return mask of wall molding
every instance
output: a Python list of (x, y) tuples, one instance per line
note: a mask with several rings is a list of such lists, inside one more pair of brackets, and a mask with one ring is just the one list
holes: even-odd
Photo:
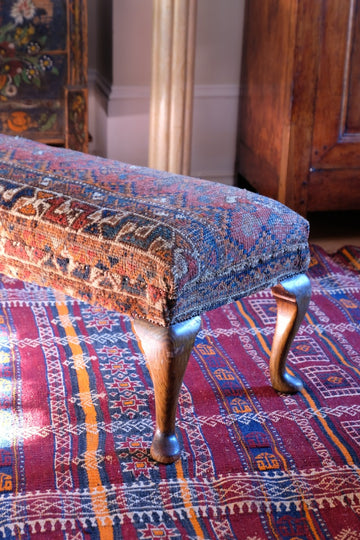
[[(148, 161), (150, 99), (150, 85), (143, 86), (115, 85), (94, 70), (89, 70), (88, 76), (90, 105), (89, 110), (91, 131), (93, 136), (92, 148), (101, 155), (146, 166)], [(239, 86), (234, 84), (211, 84), (207, 85), (194, 85), (194, 109), (192, 145), (191, 175), (230, 184), (234, 183), (235, 143), (236, 139), (239, 93)]]
[[(88, 76), (89, 86), (98, 88), (106, 99), (110, 102), (115, 102), (123, 100), (150, 99), (150, 85), (141, 86), (139, 85), (114, 85), (106, 78), (94, 69), (89, 69)], [(194, 99), (205, 98), (209, 98), (213, 99), (222, 98), (239, 99), (239, 85), (235, 84), (195, 84), (194, 89)]]
[(229, 170), (223, 172), (219, 171), (203, 170), (205, 171), (193, 171), (191, 175), (197, 178), (204, 179), (211, 181), (218, 182), (229, 185), (234, 185), (234, 170), (229, 171)]

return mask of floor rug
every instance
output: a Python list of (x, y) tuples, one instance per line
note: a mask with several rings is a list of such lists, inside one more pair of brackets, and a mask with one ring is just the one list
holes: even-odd
[(154, 403), (151, 381), (129, 321), (114, 313), (74, 300), (56, 292), (4, 277), (0, 278), (0, 538), (48, 540), (116, 539), (135, 540), (171, 539), (310, 540), (354, 540), (360, 537), (360, 248), (346, 247), (331, 257), (318, 247), (313, 247), (310, 271), (313, 291), (310, 307), (289, 355), (290, 369), (304, 381), (303, 392), (290, 396), (279, 394), (270, 387), (268, 361), (275, 320), (275, 303), (269, 290), (206, 314), (185, 376), (178, 413), (178, 433), (184, 447), (180, 461), (166, 467), (151, 460), (148, 452), (153, 430)]

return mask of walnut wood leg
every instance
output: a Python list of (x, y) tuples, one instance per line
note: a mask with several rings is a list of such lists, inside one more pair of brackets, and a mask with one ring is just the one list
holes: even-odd
[(146, 321), (138, 320), (133, 321), (134, 329), (148, 363), (149, 370), (154, 386), (155, 399), (156, 427), (151, 449), (151, 456), (157, 461), (163, 463), (171, 463), (179, 458), (181, 449), (175, 433), (175, 421), (179, 392), (192, 348), (201, 323), (201, 317), (196, 317), (190, 320), (165, 328), (157, 326)]
[(305, 315), (309, 303), (311, 292), (310, 282), (306, 275), (302, 274), (292, 278), (288, 279), (273, 287), (272, 291), (277, 303), (277, 319), (270, 359), (270, 373), (272, 385), (276, 390), (287, 393), (294, 393), (302, 388), (302, 382), (298, 378), (293, 376), (286, 371), (286, 360), (289, 349), (299, 327)]

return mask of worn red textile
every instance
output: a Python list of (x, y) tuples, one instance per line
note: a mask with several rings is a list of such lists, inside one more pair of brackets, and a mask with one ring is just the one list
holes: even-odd
[(279, 202), (235, 187), (127, 164), (61, 148), (50, 147), (24, 139), (0, 135), (0, 273), (57, 289), (76, 298), (164, 326), (181, 322), (306, 271), (309, 258), (308, 236), (309, 228), (306, 220)]
[(169, 539), (314, 540), (355, 540), (360, 534), (360, 482), (359, 471), (360, 439), (360, 248), (346, 247), (331, 258), (318, 248), (313, 248), (309, 273), (313, 290), (309, 311), (296, 337), (289, 359), (290, 368), (302, 378), (305, 390), (294, 396), (278, 395), (269, 384), (268, 355), (275, 323), (275, 302), (268, 290), (205, 314), (185, 378), (178, 415), (178, 432), (184, 448), (180, 461), (164, 467), (151, 460), (148, 451), (152, 437), (154, 412), (153, 393), (145, 362), (133, 334), (129, 320), (114, 312), (82, 303), (62, 294), (2, 276), (0, 283), (0, 538), (49, 539)]

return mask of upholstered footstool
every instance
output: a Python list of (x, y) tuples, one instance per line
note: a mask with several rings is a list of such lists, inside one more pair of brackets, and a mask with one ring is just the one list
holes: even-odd
[(154, 387), (156, 410), (156, 426), (151, 451), (153, 459), (169, 464), (179, 457), (180, 449), (175, 430), (176, 409), (182, 380), (200, 323), (200, 314), (270, 286), (277, 301), (278, 313), (270, 361), (271, 382), (274, 388), (282, 392), (296, 392), (302, 383), (287, 372), (285, 363), (289, 347), (307, 308), (310, 296), (309, 279), (304, 275), (309, 263), (308, 228), (307, 221), (278, 202), (234, 187), (134, 166), (62, 149), (53, 148), (23, 139), (0, 135), (0, 273), (58, 289), (71, 296), (115, 310), (132, 318), (134, 328), (148, 363)]

